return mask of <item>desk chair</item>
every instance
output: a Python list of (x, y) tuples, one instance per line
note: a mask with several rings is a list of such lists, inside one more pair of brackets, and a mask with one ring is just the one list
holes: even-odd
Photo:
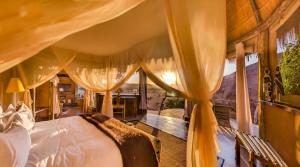
[(125, 99), (119, 97), (121, 96), (117, 95), (116, 98), (115, 103), (113, 103), (113, 108), (114, 110), (115, 108), (114, 113), (118, 114), (122, 114), (124, 119), (126, 115), (126, 103)]

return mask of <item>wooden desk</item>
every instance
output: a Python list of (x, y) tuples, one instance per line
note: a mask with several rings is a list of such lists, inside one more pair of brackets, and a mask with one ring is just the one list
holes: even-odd
[[(139, 114), (139, 109), (138, 109), (140, 101), (140, 95), (138, 94), (120, 94), (120, 98), (121, 98), (125, 99), (126, 103), (126, 113), (127, 117), (128, 115)], [(96, 110), (97, 112), (101, 112), (102, 108), (103, 99), (104, 95), (99, 93), (97, 93), (96, 96)], [(115, 101), (117, 94), (113, 94), (113, 102)]]
[[(120, 94), (120, 99), (124, 100), (124, 102), (126, 106), (126, 114), (129, 115), (134, 115), (132, 114), (137, 115), (138, 113), (139, 97), (139, 95), (127, 94)], [(116, 94), (113, 94), (113, 104), (117, 103), (116, 102), (117, 96)]]

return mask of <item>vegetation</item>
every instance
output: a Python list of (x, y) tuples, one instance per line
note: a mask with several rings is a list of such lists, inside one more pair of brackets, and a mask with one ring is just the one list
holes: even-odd
[(288, 44), (282, 56), (282, 59), (280, 65), (280, 70), (283, 83), (284, 89), (285, 94), (290, 95), (300, 95), (300, 40), (299, 40), (294, 44)]
[(164, 102), (164, 108), (184, 108), (184, 100), (183, 98), (171, 97), (167, 97), (167, 98)]

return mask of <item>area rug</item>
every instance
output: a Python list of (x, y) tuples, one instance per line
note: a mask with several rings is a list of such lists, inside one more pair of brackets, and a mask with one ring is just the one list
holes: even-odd
[[(133, 121), (135, 122), (132, 122), (136, 128), (140, 129), (154, 136), (158, 137), (161, 142), (161, 146), (160, 163), (160, 167), (185, 167), (186, 165), (186, 141), (173, 135), (167, 133), (156, 128), (150, 126), (144, 123), (137, 121)], [(218, 157), (218, 167), (223, 167), (224, 161), (224, 159)]]

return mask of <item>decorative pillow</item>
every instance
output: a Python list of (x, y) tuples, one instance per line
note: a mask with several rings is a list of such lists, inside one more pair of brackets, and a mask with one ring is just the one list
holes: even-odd
[(10, 112), (8, 112), (1, 114), (0, 119), (0, 132), (5, 132), (9, 130), (12, 126), (14, 122), (16, 122), (18, 116), (17, 113), (9, 111)]
[(31, 145), (31, 141), (30, 136), (28, 132), (24, 127), (20, 126), (14, 126), (6, 133), (0, 133), (0, 157), (1, 167), (23, 167), (25, 166), (28, 159), (29, 154)]
[(13, 123), (16, 122), (17, 117), (18, 117), (20, 116), (16, 115), (16, 111), (15, 107), (11, 104), (10, 104), (4, 113), (3, 111), (1, 115), (0, 113), (0, 132), (5, 132), (9, 130), (12, 126)]
[(16, 124), (22, 126), (28, 130), (29, 131), (32, 129), (35, 123), (34, 116), (33, 118), (32, 112), (25, 104), (21, 104), (18, 108), (17, 112), (15, 108), (13, 105), (9, 105), (5, 113), (2, 113), (0, 116), (0, 132), (5, 132), (9, 130), (12, 126), (14, 124)]
[(5, 113), (16, 112), (16, 108), (11, 104), (10, 104), (5, 112)]
[(20, 105), (17, 111), (18, 116), (19, 116), (18, 120), (22, 125), (25, 128), (29, 131), (32, 129), (35, 123), (35, 120), (32, 113), (31, 109), (23, 103), (23, 104)]

